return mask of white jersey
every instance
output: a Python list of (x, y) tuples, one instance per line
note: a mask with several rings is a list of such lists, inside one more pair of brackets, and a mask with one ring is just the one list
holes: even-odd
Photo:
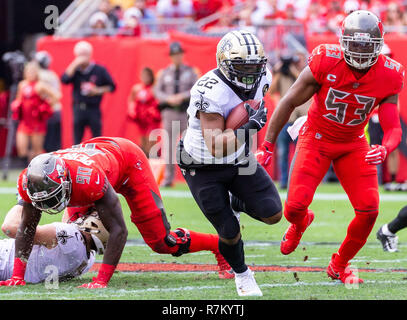
[(215, 158), (209, 151), (205, 143), (201, 129), (200, 121), (197, 117), (198, 111), (208, 113), (219, 113), (225, 120), (231, 111), (242, 102), (252, 99), (259, 100), (263, 98), (271, 84), (272, 76), (270, 70), (266, 67), (266, 75), (262, 77), (257, 89), (247, 96), (245, 96), (229, 81), (225, 77), (218, 68), (211, 70), (200, 78), (191, 89), (191, 97), (189, 106), (187, 111), (188, 115), (188, 127), (185, 135), (183, 141), (185, 151), (192, 157), (194, 162), (201, 164), (233, 164), (241, 156), (245, 149), (245, 145), (242, 145), (237, 151), (222, 158)]
[[(47, 266), (55, 266), (58, 271), (59, 278), (76, 277), (89, 271), (95, 261), (95, 252), (92, 250), (88, 259), (83, 236), (74, 224), (58, 223), (53, 223), (56, 228), (56, 236), (59, 243), (53, 248), (49, 249), (41, 245), (34, 245), (28, 261), (25, 276), (26, 282), (33, 283), (43, 282), (52, 273), (52, 269), (46, 271)], [(0, 280), (8, 280), (12, 275), (14, 262), (15, 244), (15, 239), (4, 239), (0, 241)]]

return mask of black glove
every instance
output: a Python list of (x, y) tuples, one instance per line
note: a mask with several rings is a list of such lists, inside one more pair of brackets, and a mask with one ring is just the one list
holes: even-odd
[[(248, 113), (249, 121), (236, 130), (235, 129), (235, 134), (238, 139), (245, 143), (248, 143), (251, 136), (252, 135), (263, 128), (267, 121), (267, 108), (265, 108), (265, 104), (264, 100), (262, 100), (258, 109), (256, 110), (251, 108), (249, 104), (244, 105)], [(237, 133), (242, 130), (244, 130), (244, 135)]]

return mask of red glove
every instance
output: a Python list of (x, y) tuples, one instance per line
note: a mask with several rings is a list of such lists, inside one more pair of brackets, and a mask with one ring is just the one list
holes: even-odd
[(93, 282), (81, 285), (77, 288), (97, 289), (98, 288), (106, 288), (110, 279), (112, 276), (116, 267), (116, 266), (106, 264), (102, 264), (99, 270), (98, 275), (99, 276), (92, 278)]
[(13, 273), (11, 278), (5, 281), (0, 281), (0, 286), (13, 286), (22, 285), (22, 286), (26, 285), (26, 283), (24, 279), (25, 272), (27, 263), (19, 258), (15, 258), (14, 260), (14, 264)]
[(264, 167), (266, 167), (271, 164), (271, 161), (274, 148), (275, 145), (266, 140), (265, 139), (261, 146), (257, 151), (255, 155), (256, 155), (257, 161)]
[(372, 145), (372, 150), (367, 153), (365, 159), (366, 162), (371, 165), (377, 165), (383, 163), (387, 155), (387, 148), (381, 145)]

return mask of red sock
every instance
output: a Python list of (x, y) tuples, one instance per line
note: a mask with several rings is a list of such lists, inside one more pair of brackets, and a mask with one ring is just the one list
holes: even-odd
[(190, 245), (189, 252), (196, 252), (205, 250), (212, 251), (217, 251), (219, 250), (218, 245), (219, 240), (219, 236), (215, 234), (212, 234), (200, 233), (189, 230), (191, 241)]
[(351, 259), (355, 256), (364, 245), (374, 225), (377, 215), (377, 211), (375, 212), (371, 212), (368, 214), (361, 214), (357, 212), (355, 218), (351, 222), (347, 230), (347, 235), (345, 239), (341, 245), (338, 251), (338, 255), (336, 256), (335, 263), (340, 266), (346, 266)]

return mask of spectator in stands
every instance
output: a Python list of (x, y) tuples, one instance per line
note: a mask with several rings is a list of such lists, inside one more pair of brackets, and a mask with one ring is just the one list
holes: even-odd
[[(44, 148), (46, 152), (56, 151), (61, 148), (61, 110), (62, 106), (60, 100), (56, 98), (51, 105), (53, 113), (50, 119), (48, 119), (47, 126), (47, 130), (44, 144)], [(45, 83), (54, 90), (58, 97), (62, 97), (61, 90), (61, 85), (60, 80), (57, 74), (53, 71), (49, 69), (52, 60), (51, 57), (47, 51), (40, 51), (34, 54), (34, 59), (38, 64), (40, 68), (39, 73), (39, 80)]]
[(134, 3), (134, 7), (138, 9), (141, 13), (141, 18), (144, 20), (154, 21), (156, 18), (155, 13), (151, 9), (147, 7), (146, 0), (135, 0)]
[(220, 17), (217, 21), (216, 24), (212, 24), (208, 26), (205, 30), (206, 32), (211, 33), (218, 33), (220, 34), (229, 32), (231, 28), (235, 28), (237, 24), (238, 20), (238, 18), (237, 14), (232, 11), (231, 7), (225, 6), (219, 10), (221, 14)]
[(102, 0), (99, 6), (99, 11), (103, 13), (107, 16), (108, 22), (107, 27), (109, 28), (113, 28), (117, 29), (119, 26), (119, 16), (117, 15), (117, 11), (113, 8), (109, 0)]
[(400, 6), (397, 2), (390, 2), (387, 7), (387, 9), (384, 16), (383, 23), (386, 27), (386, 33), (403, 33), (403, 12)]
[(155, 95), (159, 102), (162, 113), (163, 128), (167, 135), (169, 141), (164, 141), (164, 151), (166, 166), (164, 178), (162, 186), (168, 187), (172, 185), (175, 175), (175, 159), (174, 159), (176, 144), (180, 134), (186, 129), (187, 123), (187, 115), (186, 111), (188, 107), (190, 98), (190, 90), (198, 78), (197, 70), (183, 63), (184, 54), (184, 50), (178, 42), (172, 42), (170, 45), (170, 50), (169, 52), (172, 63), (166, 68), (160, 71), (157, 75), (157, 82), (154, 89)]
[[(275, 99), (277, 105), (279, 98), (283, 97), (288, 90), (295, 81), (304, 67), (306, 66), (306, 55), (301, 52), (294, 54), (288, 51), (282, 54), (278, 63), (273, 68), (273, 80), (269, 91)], [(293, 142), (286, 129), (293, 124), (299, 117), (306, 115), (310, 104), (310, 100), (294, 110), (287, 123), (280, 133), (277, 140), (277, 149), (278, 161), (280, 172), (280, 189), (287, 189), (289, 165), (290, 167), (289, 156), (290, 146)]]
[(242, 14), (250, 14), (250, 19), (252, 24), (256, 25), (257, 24), (262, 24), (265, 20), (266, 19), (274, 19), (277, 12), (276, 8), (277, 4), (277, 1), (273, 1), (261, 0), (255, 3), (255, 6), (253, 6), (254, 2), (252, 2), (244, 9), (248, 11), (248, 12)]
[(125, 36), (140, 36), (141, 34), (140, 20), (142, 19), (142, 14), (140, 10), (135, 7), (131, 7), (124, 12), (123, 24), (118, 33), (118, 35)]
[(159, 108), (158, 107), (158, 102), (154, 96), (153, 87), (155, 78), (152, 69), (146, 67), (142, 69), (140, 77), (142, 82), (134, 85), (131, 90), (128, 100), (128, 117), (137, 124), (141, 134), (141, 147), (147, 156), (149, 156), (150, 150), (154, 143), (154, 141), (149, 139), (149, 136), (152, 130), (160, 128), (161, 117)]
[(327, 22), (326, 18), (324, 14), (324, 7), (320, 5), (319, 1), (317, 0), (311, 0), (311, 2), (308, 8), (307, 13), (306, 20), (307, 30), (309, 34), (313, 34), (324, 33), (326, 32), (326, 26)]
[(343, 6), (345, 14), (347, 15), (353, 12), (354, 11), (359, 10), (360, 5), (358, 0), (346, 0)]
[[(251, 26), (253, 21), (252, 16), (255, 11), (257, 7), (257, 3), (256, 0), (247, 0), (242, 3), (243, 7), (240, 9), (238, 14), (239, 24), (240, 27)], [(258, 16), (257, 19), (261, 19)]]
[(164, 18), (185, 18), (193, 16), (193, 8), (191, 0), (159, 0), (157, 4), (156, 11), (159, 17)]
[(223, 5), (221, 0), (193, 0), (193, 16), (195, 20), (198, 20), (206, 17), (210, 15), (215, 13), (221, 9)]
[(51, 106), (60, 99), (60, 94), (49, 85), (39, 79), (40, 68), (37, 62), (32, 61), (27, 63), (24, 69), (24, 79), (18, 85), (16, 98), (11, 105), (12, 115), (13, 119), (19, 121), (16, 137), (16, 144), (18, 156), (26, 163), (39, 154), (43, 152), (43, 148), (47, 125), (47, 121), (52, 114), (52, 110)]
[(344, 19), (346, 16), (342, 8), (341, 3), (339, 0), (335, 0), (330, 2), (330, 5), (327, 12), (327, 25), (328, 29), (330, 32), (339, 34), (341, 29), (342, 23)]
[(115, 89), (115, 84), (106, 68), (92, 61), (92, 57), (93, 49), (91, 43), (84, 41), (79, 41), (74, 48), (74, 59), (67, 68), (61, 78), (63, 83), (73, 85), (73, 109), (74, 131), (74, 143), (79, 144), (82, 140), (85, 128), (89, 126), (92, 132), (93, 137), (100, 136), (102, 131), (102, 117), (100, 107), (103, 95), (108, 92), (113, 92)]
[(107, 16), (104, 12), (98, 11), (91, 15), (89, 19), (89, 25), (91, 29), (91, 30), (88, 35), (107, 35), (108, 29), (110, 28), (109, 23), (108, 17)]

